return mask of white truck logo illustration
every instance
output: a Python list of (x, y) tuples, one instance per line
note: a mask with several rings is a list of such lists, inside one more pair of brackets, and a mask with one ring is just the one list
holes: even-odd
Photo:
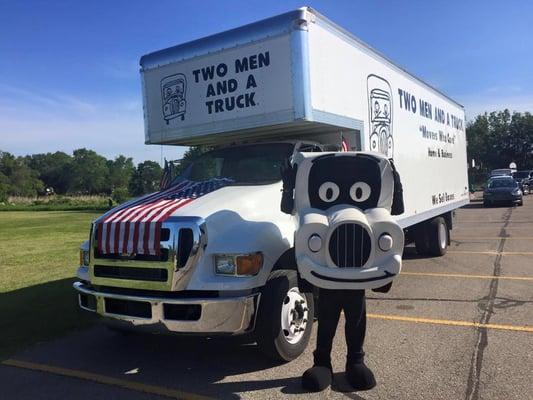
[(187, 82), (184, 74), (177, 74), (166, 77), (161, 80), (161, 85), (162, 105), (163, 117), (168, 125), (170, 120), (180, 117), (183, 122), (186, 111), (186, 96)]
[(389, 83), (384, 79), (375, 75), (369, 75), (367, 79), (369, 110), (369, 117), (370, 147), (371, 151), (380, 152), (389, 158), (393, 158), (394, 145), (392, 127), (392, 111), (391, 91)]

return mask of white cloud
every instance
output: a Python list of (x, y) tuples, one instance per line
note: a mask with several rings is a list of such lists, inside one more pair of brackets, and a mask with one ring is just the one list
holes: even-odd
[(48, 109), (48, 111), (57, 110), (83, 113), (96, 111), (96, 106), (93, 104), (80, 98), (65, 94), (55, 93), (56, 94), (41, 92), (36, 90), (4, 84), (0, 83), (0, 105), (9, 106), (15, 106), (26, 105), (26, 107), (36, 107)]
[(59, 93), (41, 93), (22, 88), (0, 84), (0, 149), (19, 155), (63, 150), (68, 153), (77, 148), (84, 147), (92, 149), (109, 158), (122, 154), (133, 157), (136, 163), (149, 159), (159, 162), (162, 156), (170, 159), (179, 158), (184, 151), (184, 147), (164, 146), (144, 146), (144, 127), (141, 101), (128, 99), (118, 99), (114, 101), (108, 101), (104, 104)]

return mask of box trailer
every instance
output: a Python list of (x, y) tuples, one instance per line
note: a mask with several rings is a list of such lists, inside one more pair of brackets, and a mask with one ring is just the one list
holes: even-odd
[[(404, 181), (407, 211), (399, 220), (405, 227), (466, 204), (469, 198), (468, 192), (465, 125), (464, 109), (460, 104), (397, 65), (312, 9), (304, 8), (299, 10), (193, 42), (147, 55), (141, 58), (145, 123), (145, 140), (147, 144), (214, 145), (254, 139), (311, 139), (318, 134), (336, 133), (338, 139), (344, 134), (353, 150), (379, 151), (394, 159)], [(187, 110), (179, 120), (165, 118), (164, 82), (177, 75), (188, 83), (186, 92), (180, 91), (187, 102)]]
[[(450, 240), (453, 211), (469, 202), (464, 109), (460, 104), (402, 68), (311, 8), (301, 9), (141, 57), (141, 71), (146, 144), (191, 146), (204, 145), (214, 148), (188, 167), (174, 182), (172, 195), (154, 194), (118, 207), (93, 222), (90, 240), (83, 244), (78, 289), (81, 307), (129, 327), (202, 334), (236, 334), (256, 332), (259, 345), (272, 356), (286, 360), (296, 358), (306, 346), (314, 313), (312, 293), (300, 284), (294, 256), (295, 219), (279, 211), (281, 181), (279, 169), (284, 160), (299, 151), (345, 150), (378, 152), (393, 160), (403, 182), (405, 212), (395, 218), (422, 254), (443, 255)], [(162, 198), (173, 205), (161, 220), (126, 218), (150, 207), (157, 207)], [(189, 185), (186, 192), (178, 185)]]

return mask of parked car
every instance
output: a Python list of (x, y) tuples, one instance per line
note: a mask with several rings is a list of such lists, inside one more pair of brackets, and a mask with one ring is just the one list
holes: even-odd
[(526, 195), (530, 193), (531, 188), (533, 185), (533, 170), (523, 170), (521, 171), (517, 171), (514, 176), (515, 179), (518, 183), (524, 195)]
[(496, 169), (491, 171), (490, 176), (490, 177), (499, 176), (512, 176), (513, 171), (511, 169), (507, 168), (503, 169)]
[(483, 203), (485, 207), (491, 206), (497, 203), (510, 203), (522, 206), (523, 204), (523, 199), (522, 192), (516, 180), (510, 176), (496, 176), (489, 179), (487, 186), (484, 191), (483, 199)]

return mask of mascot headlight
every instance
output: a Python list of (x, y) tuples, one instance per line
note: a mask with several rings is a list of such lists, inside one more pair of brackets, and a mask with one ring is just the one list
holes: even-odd
[(394, 243), (393, 239), (391, 235), (387, 233), (383, 233), (379, 238), (378, 241), (378, 245), (381, 250), (385, 252), (391, 250), (394, 244)]
[(316, 253), (317, 252), (322, 248), (322, 239), (319, 234), (314, 234), (309, 237), (308, 244), (308, 246), (311, 251)]

